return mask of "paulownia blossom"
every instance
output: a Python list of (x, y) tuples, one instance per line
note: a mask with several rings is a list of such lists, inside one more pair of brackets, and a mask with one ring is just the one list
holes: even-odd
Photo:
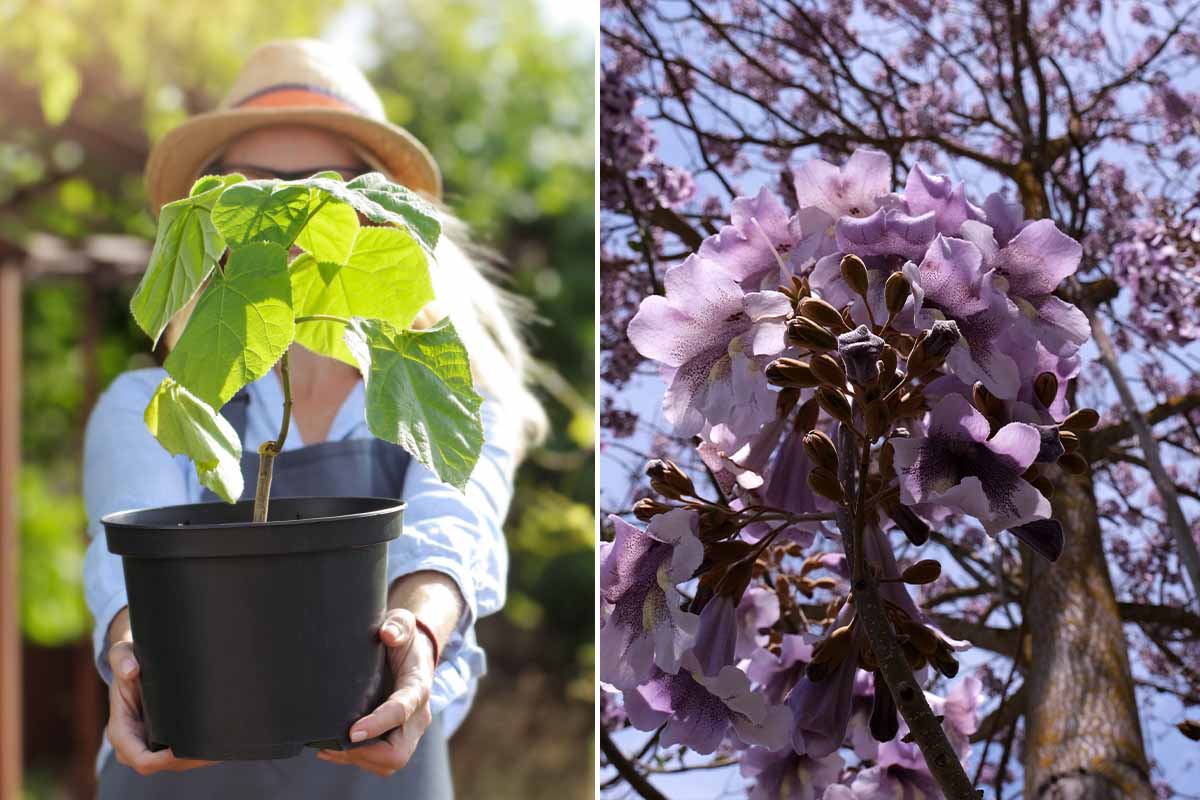
[(702, 560), (704, 550), (695, 535), (696, 517), (694, 513), (680, 509), (657, 516), (644, 532), (617, 517), (611, 518), (617, 535), (601, 554), (600, 587), (603, 601), (612, 607), (600, 629), (600, 679), (620, 689), (636, 686), (647, 678), (655, 664), (670, 671), (677, 671), (680, 657), (696, 632), (698, 617), (681, 609), (682, 598), (675, 585), (689, 579)]
[(775, 751), (785, 744), (790, 716), (784, 707), (770, 704), (761, 691), (753, 691), (749, 679), (743, 671), (731, 666), (723, 668), (716, 677), (705, 677), (689, 652), (676, 675), (655, 668), (650, 679), (631, 691), (626, 691), (623, 698), (627, 714), (632, 724), (643, 730), (652, 730), (667, 722), (660, 739), (664, 745), (683, 744), (702, 754), (711, 754), (729, 736), (746, 745), (759, 745)]
[(662, 409), (678, 435), (689, 436), (700, 432), (706, 420), (723, 423), (738, 433), (752, 432), (773, 416), (769, 394), (760, 374), (767, 358), (784, 350), (785, 316), (792, 308), (786, 296), (775, 291), (747, 292), (716, 262), (694, 255), (679, 265), (668, 270), (664, 278), (665, 296), (648, 297), (628, 326), (628, 336), (640, 353), (660, 363), (668, 387)]
[[(940, 579), (939, 563), (926, 559), (902, 571), (890, 538), (899, 528), (914, 548), (925, 546), (936, 530), (949, 537), (962, 517), (974, 518), (993, 537), (1005, 529), (1040, 555), (1054, 561), (1063, 550), (1063, 527), (1052, 519), (1041, 465), (1082, 468), (1067, 397), (1089, 329), (1080, 312), (1053, 294), (1078, 268), (1081, 247), (1047, 221), (1030, 221), (998, 193), (975, 206), (962, 183), (913, 167), (902, 190), (890, 192), (891, 166), (885, 154), (860, 149), (841, 167), (813, 160), (795, 169), (797, 214), (766, 189), (733, 203), (731, 221), (664, 276), (664, 295), (645, 298), (627, 330), (641, 355), (658, 363), (667, 384), (662, 410), (678, 436), (698, 436), (697, 454), (714, 479), (707, 494), (675, 465), (654, 467), (652, 484), (664, 499), (640, 500), (633, 511), (649, 524), (645, 531), (614, 519), (616, 539), (604, 552), (601, 678), (622, 691), (629, 723), (701, 753), (742, 751), (742, 773), (755, 781), (753, 797), (805, 800), (876, 800), (941, 796), (937, 784), (898, 713), (860, 593), (872, 587), (905, 659), (923, 681), (934, 669), (948, 680), (958, 677), (956, 652), (969, 646), (940, 632), (907, 588)], [(928, 695), (955, 757), (968, 760), (980, 682), (967, 675), (944, 698)], [(815, 551), (818, 541), (831, 542), (846, 553)], [(838, 752), (857, 755), (848, 766)]]
[(895, 463), (900, 480), (901, 500), (910, 506), (939, 505), (960, 509), (979, 520), (989, 534), (1050, 516), (1050, 502), (1021, 476), (1036, 459), (1041, 446), (1041, 434), (1032, 424), (1010, 423), (991, 436), (988, 420), (961, 395), (952, 394), (944, 396), (932, 411), (926, 435), (892, 440), (896, 452)]

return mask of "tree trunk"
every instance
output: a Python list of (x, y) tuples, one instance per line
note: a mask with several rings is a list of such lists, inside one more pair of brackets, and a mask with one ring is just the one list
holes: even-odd
[(1064, 524), (1067, 546), (1056, 565), (1033, 558), (1029, 607), (1025, 610), (1032, 639), (1031, 665), (1026, 683), (1028, 697), (1025, 733), (1025, 797), (1029, 800), (1144, 800), (1153, 798), (1128, 657), (1128, 650), (1102, 545), (1093, 486), (1090, 476), (1074, 477), (1060, 473), (1056, 476), (1052, 515)]

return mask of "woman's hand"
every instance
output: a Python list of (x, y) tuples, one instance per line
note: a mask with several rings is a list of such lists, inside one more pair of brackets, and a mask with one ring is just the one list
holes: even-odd
[(210, 765), (218, 762), (176, 758), (170, 749), (154, 752), (150, 751), (146, 742), (140, 682), (140, 669), (134, 651), (128, 620), (128, 612), (125, 608), (117, 616), (110, 627), (109, 637), (110, 645), (107, 656), (113, 675), (109, 691), (110, 709), (106, 733), (118, 761), (144, 776), (166, 771), (182, 771)]
[(383, 741), (350, 750), (321, 750), (317, 757), (329, 762), (356, 766), (383, 777), (389, 776), (408, 764), (422, 736), (432, 722), (430, 695), (435, 667), (435, 646), (428, 636), (414, 623), (417, 616), (432, 629), (440, 647), (444, 647), (462, 615), (464, 604), (457, 587), (451, 579), (440, 573), (424, 571), (398, 578), (389, 592), (389, 612), (380, 629), (380, 636), (388, 652), (388, 660), (394, 680), (394, 691), (376, 710), (354, 723), (350, 730), (351, 741), (359, 741), (388, 734)]
[(422, 736), (433, 720), (429, 701), (435, 663), (432, 643), (415, 625), (413, 613), (406, 609), (392, 609), (380, 630), (381, 639), (388, 649), (388, 661), (395, 679), (393, 693), (375, 711), (359, 720), (351, 727), (350, 737), (353, 742), (387, 734), (383, 741), (350, 750), (322, 750), (317, 757), (335, 763), (355, 765), (382, 777), (390, 776), (409, 762)]

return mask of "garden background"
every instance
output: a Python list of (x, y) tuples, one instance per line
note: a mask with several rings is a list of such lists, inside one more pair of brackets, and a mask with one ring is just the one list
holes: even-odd
[[(381, 92), (390, 116), (430, 146), (446, 177), (448, 203), (510, 264), (510, 288), (534, 301), (539, 318), (530, 332), (553, 433), (522, 469), (507, 529), (512, 556), (508, 606), (478, 626), (491, 664), (470, 718), (452, 741), (456, 785), (461, 796), (498, 798), (591, 797), (592, 788), (593, 383), (594, 19), (584, 3), (564, 9), (538, 0), (348, 3), (307, 0), (165, 4), (144, 0), (49, 2), (0, 3), (0, 255), (61, 243), (75, 253), (104, 244), (101, 233), (153, 238), (154, 222), (146, 210), (140, 175), (150, 143), (185, 116), (213, 108), (248, 52), (263, 41), (284, 36), (318, 36), (346, 47)], [(101, 268), (85, 279), (42, 276), (23, 290), (20, 516), (20, 609), (23, 634), (25, 793), (30, 798), (88, 797), (107, 699), (90, 663), (89, 618), (80, 590), (85, 521), (80, 496), (80, 441), (89, 399), (123, 370), (152, 364), (148, 344), (126, 311), (136, 279)]]

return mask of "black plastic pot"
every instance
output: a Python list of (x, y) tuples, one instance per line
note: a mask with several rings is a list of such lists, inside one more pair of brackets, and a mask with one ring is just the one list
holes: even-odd
[(147, 737), (153, 750), (171, 747), (177, 757), (216, 760), (273, 759), (298, 755), (304, 746), (348, 749), (350, 724), (373, 709), (389, 692), (390, 680), (378, 631), (386, 610), (386, 543), (400, 534), (404, 504), (390, 498), (273, 498), (268, 523), (250, 523), (252, 503), (208, 503), (122, 512), (103, 517), (109, 550), (122, 556), (134, 643), (140, 664)]

